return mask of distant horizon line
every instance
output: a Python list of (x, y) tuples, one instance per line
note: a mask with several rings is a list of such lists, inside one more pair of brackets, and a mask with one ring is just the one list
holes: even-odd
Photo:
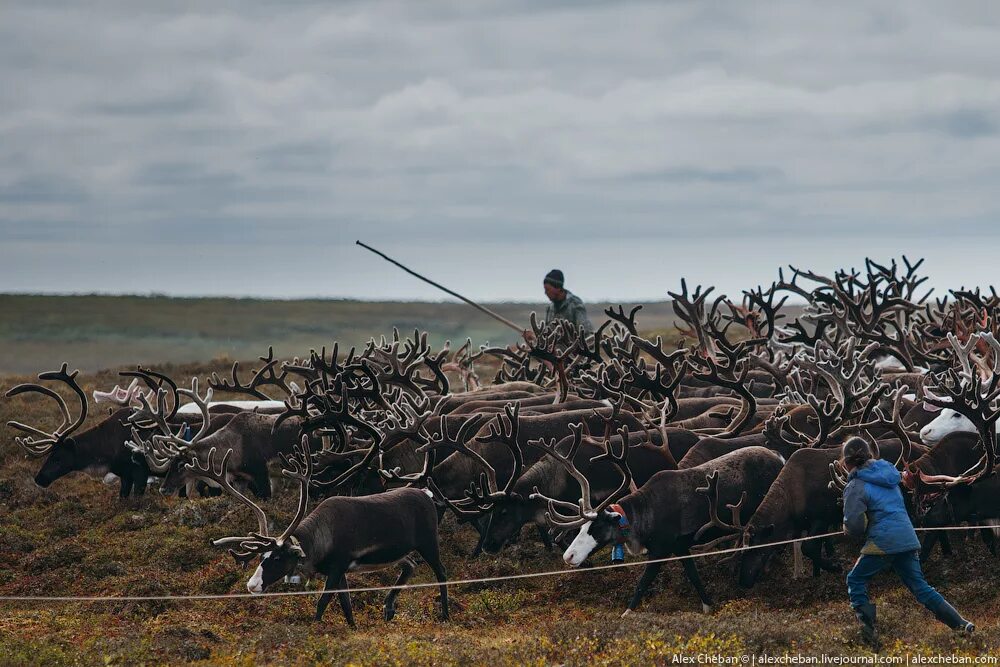
[[(425, 303), (467, 305), (460, 300), (452, 298), (432, 299), (401, 299), (334, 296), (292, 296), (288, 297), (218, 294), (185, 295), (160, 292), (149, 292), (145, 293), (82, 291), (78, 292), (38, 292), (2, 291), (0, 297), (47, 297), (60, 298), (83, 297), (164, 299), (193, 300), (208, 299), (246, 300), (286, 302), (295, 301), (329, 301), (375, 303)], [(634, 303), (653, 304), (670, 303), (673, 299), (627, 300), (619, 300), (603, 298), (587, 299), (587, 303)], [(530, 300), (507, 299), (505, 300), (483, 300), (478, 303), (509, 305), (533, 305), (546, 304), (543, 300), (534, 301)]]

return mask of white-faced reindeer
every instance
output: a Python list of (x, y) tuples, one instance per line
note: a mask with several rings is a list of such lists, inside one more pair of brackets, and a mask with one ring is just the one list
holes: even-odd
[[(417, 564), (413, 554), (419, 555), (431, 568), (440, 584), (442, 620), (448, 618), (446, 572), (440, 560), (436, 508), (427, 492), (411, 488), (399, 488), (371, 496), (327, 498), (306, 516), (313, 465), (308, 436), (304, 436), (292, 455), (284, 458), (283, 476), (299, 483), (299, 503), (293, 519), (278, 537), (269, 536), (267, 517), (261, 508), (230, 485), (227, 471), (228, 455), (223, 456), (219, 468), (215, 467), (215, 452), (211, 451), (205, 464), (197, 460), (187, 463), (200, 477), (213, 479), (227, 492), (248, 506), (258, 519), (258, 530), (246, 536), (222, 538), (213, 542), (216, 546), (233, 545), (229, 552), (236, 561), (244, 565), (260, 555), (262, 560), (246, 586), (251, 593), (261, 593), (275, 582), (299, 570), (308, 577), (322, 575), (326, 577), (325, 589), (336, 590), (347, 624), (355, 626), (347, 579), (348, 573), (370, 571), (399, 565), (401, 571), (395, 585), (401, 586), (408, 581)], [(384, 619), (393, 619), (399, 589), (393, 589), (385, 600)], [(315, 619), (320, 620), (334, 593), (322, 593), (317, 604)]]
[[(613, 493), (596, 507), (592, 507), (589, 480), (573, 466), (572, 459), (552, 449), (549, 454), (564, 464), (580, 485), (582, 493), (578, 504), (538, 496), (549, 501), (548, 518), (553, 527), (562, 530), (579, 528), (578, 534), (564, 554), (565, 563), (577, 568), (595, 551), (608, 544), (624, 545), (632, 554), (647, 554), (652, 561), (671, 556), (689, 556), (693, 547), (705, 540), (715, 541), (721, 529), (727, 537), (751, 517), (782, 468), (782, 460), (776, 453), (761, 447), (746, 447), (692, 469), (662, 471), (652, 476), (646, 484), (612, 504), (618, 493)], [(661, 560), (647, 565), (628, 604), (626, 613), (635, 609), (663, 566)], [(709, 612), (713, 603), (702, 583), (694, 559), (687, 558), (682, 561), (685, 573), (701, 599), (703, 610)], [(623, 473), (623, 491), (631, 477), (624, 453), (616, 455), (609, 450), (603, 457), (610, 458)], [(719, 521), (716, 508), (720, 502), (729, 504), (734, 514), (734, 526)], [(707, 476), (710, 484), (702, 488)]]

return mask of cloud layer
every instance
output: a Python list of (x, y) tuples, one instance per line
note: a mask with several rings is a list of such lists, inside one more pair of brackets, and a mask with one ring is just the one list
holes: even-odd
[[(128, 272), (127, 291), (212, 292), (279, 295), (434, 296), (435, 292), (405, 285), (350, 247), (356, 237), (385, 245), (459, 280), (480, 297), (531, 298), (550, 264), (592, 275), (602, 298), (633, 295), (639, 275), (651, 275), (672, 289), (692, 252), (723, 261), (719, 271), (735, 281), (734, 264), (771, 275), (782, 248), (798, 254), (785, 260), (859, 263), (866, 251), (926, 246), (955, 283), (979, 279), (953, 260), (959, 240), (996, 239), (1000, 161), (1000, 12), (995, 3), (908, 2), (892, 8), (871, 3), (574, 3), (495, 2), (195, 3), (140, 10), (133, 3), (82, 5), (6, 2), (0, 29), (0, 286), (15, 290), (117, 290), (108, 272)], [(526, 272), (512, 280), (483, 282), (467, 277), (486, 265)], [(654, 268), (634, 272), (627, 240), (641, 244)]]

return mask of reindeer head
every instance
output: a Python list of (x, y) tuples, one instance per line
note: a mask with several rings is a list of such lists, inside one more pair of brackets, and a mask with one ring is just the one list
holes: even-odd
[(529, 441), (530, 445), (540, 448), (564, 467), (580, 486), (581, 496), (576, 504), (547, 497), (541, 494), (536, 487), (530, 497), (545, 500), (548, 506), (547, 520), (554, 529), (563, 530), (580, 529), (577, 535), (562, 556), (567, 564), (574, 567), (580, 566), (592, 552), (607, 544), (624, 542), (624, 534), (621, 524), (622, 514), (607, 508), (631, 486), (632, 475), (627, 462), (629, 437), (627, 427), (623, 427), (618, 431), (621, 438), (621, 452), (613, 452), (611, 438), (605, 438), (605, 453), (591, 458), (592, 463), (608, 459), (622, 474), (622, 481), (619, 487), (595, 507), (592, 506), (592, 496), (589, 480), (575, 465), (574, 460), (582, 442), (583, 424), (571, 425), (573, 441), (565, 455), (556, 448), (556, 439)]
[(75, 380), (80, 370), (68, 374), (68, 363), (63, 363), (59, 371), (42, 372), (38, 376), (39, 380), (63, 382), (77, 395), (80, 402), (80, 413), (76, 420), (72, 420), (65, 400), (51, 388), (40, 384), (32, 383), (20, 384), (10, 389), (5, 395), (9, 397), (24, 393), (39, 393), (55, 400), (62, 416), (62, 424), (51, 433), (16, 421), (9, 421), (7, 425), (29, 435), (15, 438), (15, 442), (31, 456), (38, 457), (49, 454), (49, 458), (34, 481), (41, 486), (46, 487), (55, 479), (69, 471), (75, 469), (76, 443), (72, 435), (83, 425), (88, 413), (88, 405), (86, 396)]
[(300, 486), (299, 500), (295, 516), (279, 537), (272, 537), (268, 534), (267, 517), (259, 506), (234, 488), (229, 481), (227, 468), (231, 449), (225, 453), (219, 466), (215, 465), (215, 448), (211, 449), (204, 465), (198, 460), (185, 464), (201, 478), (213, 480), (227, 492), (248, 506), (254, 513), (258, 522), (258, 530), (242, 537), (228, 537), (212, 541), (215, 546), (236, 545), (228, 550), (237, 562), (246, 565), (260, 554), (261, 562), (246, 586), (251, 593), (260, 593), (276, 581), (292, 573), (307, 556), (294, 533), (306, 512), (309, 494), (308, 489), (313, 470), (313, 463), (308, 436), (304, 435), (292, 456), (282, 456), (284, 465), (282, 471), (284, 477), (298, 481)]

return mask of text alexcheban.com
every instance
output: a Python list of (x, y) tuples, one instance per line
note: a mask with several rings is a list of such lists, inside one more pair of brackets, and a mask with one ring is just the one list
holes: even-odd
[(993, 655), (974, 656), (906, 654), (899, 656), (867, 655), (846, 655), (824, 654), (819, 655), (785, 654), (772, 655), (764, 654), (725, 655), (704, 653), (705, 654), (673, 654), (670, 664), (709, 665), (749, 665), (750, 667), (776, 665), (970, 665), (1000, 665), (1000, 657)]

